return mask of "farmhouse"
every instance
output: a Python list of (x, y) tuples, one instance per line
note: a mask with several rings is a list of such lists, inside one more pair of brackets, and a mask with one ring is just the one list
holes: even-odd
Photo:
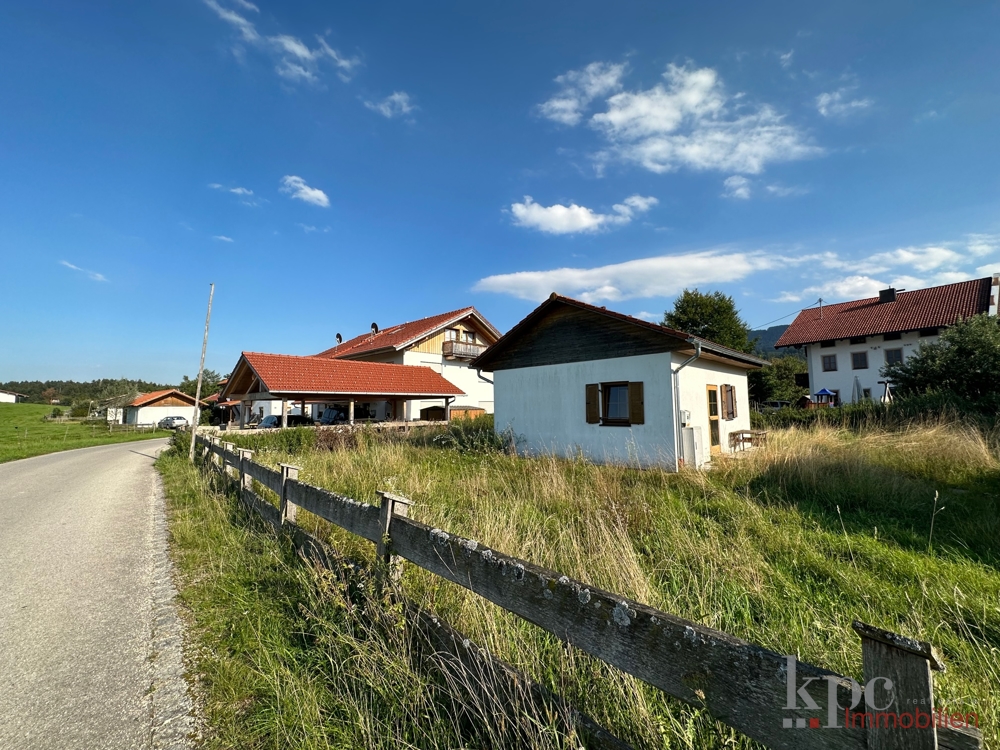
[(24, 401), (27, 397), (23, 394), (4, 390), (0, 390), (0, 403), (18, 403)]
[(306, 412), (309, 405), (322, 406), (343, 403), (347, 405), (347, 420), (354, 423), (357, 403), (379, 404), (389, 420), (403, 411), (406, 402), (412, 399), (433, 400), (447, 412), (451, 403), (464, 392), (428, 367), (334, 359), (315, 356), (300, 356), (243, 352), (221, 394), (220, 399), (240, 402), (240, 426), (244, 427), (254, 402), (279, 402), (283, 426), (287, 426), (289, 404), (298, 402), (301, 414)]
[(750, 430), (747, 372), (767, 364), (763, 360), (679, 331), (554, 294), (469, 365), (494, 373), (496, 429), (510, 429), (525, 440), (528, 451), (572, 457), (581, 454), (596, 462), (625, 462), (676, 469), (681, 465), (699, 466), (714, 454), (733, 450)]
[(1000, 275), (907, 292), (891, 288), (883, 290), (875, 297), (803, 310), (777, 341), (775, 347), (806, 348), (810, 391), (815, 394), (825, 389), (833, 394), (834, 403), (888, 397), (885, 382), (879, 371), (887, 364), (904, 361), (915, 354), (923, 344), (938, 340), (941, 329), (976, 314), (997, 312), (997, 296)]
[[(493, 387), (491, 382), (468, 365), (501, 337), (499, 331), (472, 306), (460, 309), (381, 329), (374, 322), (370, 332), (341, 343), (339, 333), (337, 345), (315, 355), (319, 358), (388, 363), (429, 367), (459, 389), (462, 394), (451, 408), (468, 415), (493, 412)], [(440, 400), (413, 399), (406, 402), (400, 410), (394, 410), (394, 419), (414, 420), (438, 415), (442, 407)], [(374, 403), (372, 419), (390, 419), (384, 405)]]
[(168, 389), (139, 395), (124, 408), (124, 424), (156, 424), (162, 419), (169, 416), (178, 416), (186, 418), (189, 424), (194, 424), (196, 403), (195, 398), (175, 389)]

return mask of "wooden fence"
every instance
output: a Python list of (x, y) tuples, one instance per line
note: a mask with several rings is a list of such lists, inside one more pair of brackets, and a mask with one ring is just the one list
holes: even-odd
[[(468, 589), (597, 658), (689, 704), (706, 710), (715, 718), (768, 747), (796, 749), (877, 750), (969, 750), (983, 747), (979, 730), (942, 717), (934, 711), (932, 670), (945, 669), (932, 646), (855, 621), (854, 627), (861, 640), (865, 686), (849, 678), (597, 588), (406, 517), (409, 500), (380, 492), (380, 506), (370, 505), (297, 481), (298, 467), (282, 464), (280, 472), (251, 461), (252, 452), (200, 435), (195, 438), (203, 456), (240, 484), (243, 501), (273, 526), (313, 545), (319, 545), (293, 523), (299, 507), (377, 545), (386, 560), (395, 555)], [(280, 497), (279, 508), (252, 492), (253, 479)], [(614, 746), (614, 738), (600, 745)]]

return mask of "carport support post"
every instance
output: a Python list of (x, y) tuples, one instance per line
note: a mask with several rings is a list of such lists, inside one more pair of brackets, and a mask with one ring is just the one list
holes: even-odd
[(242, 401), (240, 404), (240, 429), (242, 430), (246, 427), (246, 422), (247, 412), (250, 407), (250, 402)]
[(283, 429), (288, 427), (288, 403), (287, 399), (282, 399), (281, 406), (281, 426)]
[(409, 509), (413, 502), (407, 498), (382, 491), (376, 491), (380, 501), (380, 526), (381, 534), (380, 539), (377, 543), (377, 555), (385, 563), (389, 577), (394, 582), (401, 578), (402, 570), (401, 566), (402, 560), (391, 555), (391, 524), (393, 515), (404, 518), (408, 517)]
[(296, 506), (288, 501), (288, 481), (297, 479), (300, 468), (289, 464), (279, 463), (281, 470), (281, 489), (280, 512), (281, 520), (282, 524), (289, 523), (294, 523), (296, 519)]
[[(867, 727), (867, 745), (870, 750), (937, 750), (938, 745), (934, 720), (932, 669), (943, 671), (944, 667), (938, 655), (929, 643), (914, 640), (855, 620), (851, 626), (862, 639), (863, 677), (866, 685), (881, 686), (875, 689), (875, 706), (886, 706), (884, 710), (914, 714), (912, 727), (901, 730), (875, 721)], [(916, 714), (917, 710), (930, 715), (926, 727), (918, 727)], [(886, 693), (884, 679), (892, 680), (893, 693)], [(894, 705), (887, 706), (891, 695), (894, 695)]]
[(352, 426), (355, 422), (355, 402), (352, 398), (349, 402), (348, 415), (348, 421)]

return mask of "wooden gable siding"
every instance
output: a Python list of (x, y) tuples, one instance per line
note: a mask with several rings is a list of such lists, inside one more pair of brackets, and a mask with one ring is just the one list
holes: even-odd
[[(477, 339), (476, 343), (482, 345), (489, 345), (495, 342), (496, 338), (494, 334), (477, 325), (471, 318), (466, 318), (454, 324), (445, 327), (456, 329), (460, 331), (472, 331), (476, 333)], [(411, 347), (408, 351), (442, 354), (442, 346), (446, 339), (443, 328), (439, 333), (422, 341)]]
[(517, 342), (498, 355), (492, 364), (492, 371), (659, 353), (690, 347), (686, 342), (621, 321), (569, 306), (559, 306), (534, 324), (530, 329), (521, 333)]
[(189, 407), (194, 405), (175, 396), (169, 396), (141, 405), (144, 407), (149, 407), (184, 406)]

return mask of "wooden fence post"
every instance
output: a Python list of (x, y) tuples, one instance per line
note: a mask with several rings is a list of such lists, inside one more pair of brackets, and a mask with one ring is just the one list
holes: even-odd
[(393, 516), (408, 517), (409, 509), (412, 504), (411, 499), (381, 491), (376, 491), (380, 501), (380, 525), (381, 535), (377, 545), (377, 555), (383, 560), (389, 573), (389, 577), (394, 581), (398, 581), (402, 575), (401, 558), (392, 556), (390, 546), (387, 542), (391, 541), (391, 524)]
[(245, 464), (252, 460), (253, 450), (238, 448), (239, 460), (240, 484), (241, 490), (248, 490), (252, 489), (252, 478), (246, 473)]
[(288, 480), (297, 479), (300, 468), (289, 464), (279, 463), (281, 470), (280, 515), (282, 524), (289, 523), (294, 523), (296, 519), (296, 506), (288, 501)]
[[(231, 463), (227, 465), (227, 460), (225, 455), (222, 456), (222, 463), (223, 475), (230, 476), (229, 468), (233, 465)], [(228, 442), (220, 442), (226, 452), (231, 453), (235, 453), (235, 444)], [(234, 471), (236, 471), (236, 467), (234, 466)]]
[[(862, 639), (863, 674), (866, 706), (856, 709), (873, 716), (867, 728), (868, 750), (937, 750), (938, 744), (933, 701), (933, 679), (931, 670), (945, 671), (939, 656), (929, 643), (914, 640), (855, 620), (852, 626)], [(897, 721), (878, 721), (878, 713), (891, 713), (896, 715)], [(924, 714), (927, 718), (922, 725), (921, 720)], [(909, 726), (902, 721), (905, 715)], [(900, 728), (889, 727), (898, 723)]]

